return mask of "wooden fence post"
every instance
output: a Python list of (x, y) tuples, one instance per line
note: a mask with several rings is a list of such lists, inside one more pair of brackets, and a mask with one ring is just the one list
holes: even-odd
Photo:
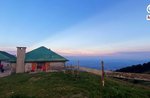
[(79, 59), (78, 62), (78, 66), (77, 71), (78, 69), (78, 76), (79, 74)]
[(104, 86), (104, 63), (105, 62), (101, 61), (101, 65), (102, 69), (101, 68), (102, 72), (101, 78), (102, 82), (102, 86)]

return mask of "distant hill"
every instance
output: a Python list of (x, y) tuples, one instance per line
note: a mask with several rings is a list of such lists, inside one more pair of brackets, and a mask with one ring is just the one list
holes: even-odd
[(116, 70), (116, 72), (125, 72), (138, 73), (146, 73), (150, 74), (150, 62), (146, 63), (145, 63), (141, 65), (142, 64), (134, 65), (130, 66), (119, 69)]

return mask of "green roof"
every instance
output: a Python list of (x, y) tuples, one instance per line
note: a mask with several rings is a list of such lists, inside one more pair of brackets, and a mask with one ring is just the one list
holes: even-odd
[(69, 61), (67, 59), (61, 56), (47, 48), (42, 46), (43, 47), (40, 47), (31, 51), (27, 53), (26, 54), (25, 61), (28, 62), (37, 62), (52, 61), (64, 61), (62, 62)]
[(15, 62), (16, 61), (16, 57), (15, 56), (3, 51), (0, 51), (0, 60), (3, 61), (1, 60), (6, 60), (11, 62)]
[(8, 60), (9, 58), (4, 55), (0, 53), (0, 61), (4, 60)]

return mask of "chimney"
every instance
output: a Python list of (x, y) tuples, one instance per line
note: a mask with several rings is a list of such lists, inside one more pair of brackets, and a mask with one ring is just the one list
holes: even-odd
[(25, 62), (24, 64), (25, 60), (26, 47), (17, 47), (17, 56), (16, 69), (16, 73), (24, 73), (25, 71)]

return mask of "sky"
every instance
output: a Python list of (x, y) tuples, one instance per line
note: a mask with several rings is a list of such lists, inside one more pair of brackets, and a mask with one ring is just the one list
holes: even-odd
[(150, 57), (150, 21), (146, 20), (146, 15), (148, 15), (146, 8), (150, 4), (150, 0), (0, 0), (0, 50), (11, 51), (16, 51), (16, 46), (23, 46), (27, 47), (27, 52), (40, 46), (44, 46), (53, 50), (63, 55), (72, 56), (70, 55), (87, 56), (99, 56), (116, 55), (121, 57), (126, 55), (133, 54), (131, 58), (137, 57), (137, 55), (144, 57)]

